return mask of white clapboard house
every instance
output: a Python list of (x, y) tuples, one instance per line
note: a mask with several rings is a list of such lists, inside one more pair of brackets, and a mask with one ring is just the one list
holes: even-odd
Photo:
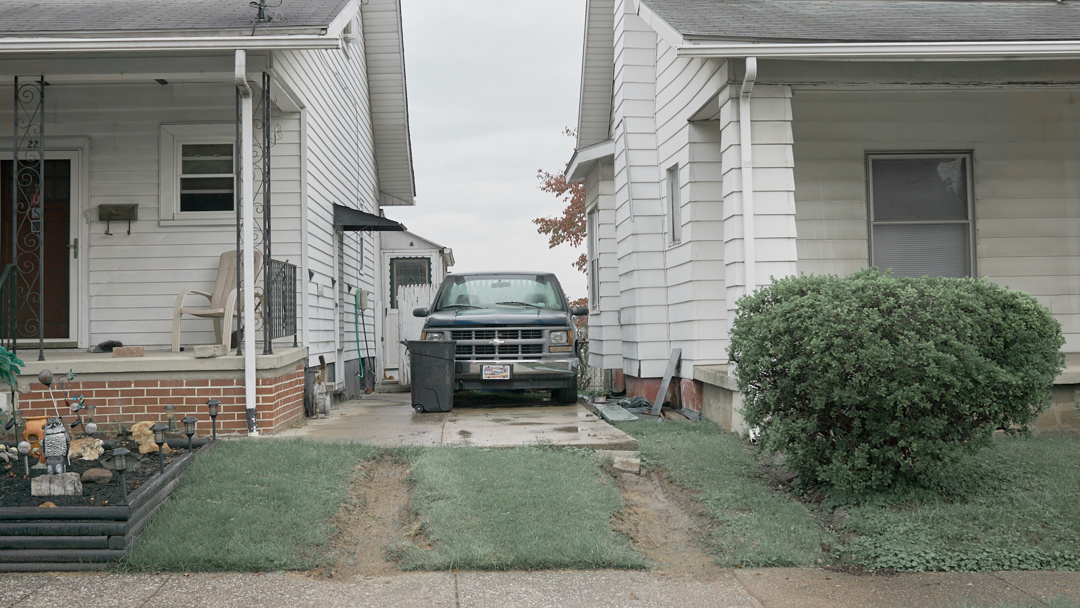
[[(902, 275), (978, 276), (1033, 294), (1063, 323), (1067, 352), (1080, 352), (1080, 4), (1071, 1), (827, 0), (588, 0), (577, 147), (566, 174), (586, 183), (590, 319), (590, 363), (624, 378), (628, 392), (653, 398), (674, 349), (682, 349), (670, 398), (737, 429), (739, 397), (726, 367), (729, 330), (737, 298), (776, 277), (800, 273), (845, 275), (873, 264)], [(1079, 429), (1071, 401), (1079, 375), (1069, 370), (1059, 378), (1054, 407), (1038, 424)]]
[[(0, 341), (26, 361), (17, 402), (27, 416), (51, 412), (51, 398), (36, 378), (41, 368), (76, 377), (61, 393), (82, 395), (96, 407), (96, 422), (156, 419), (165, 415), (199, 417), (198, 433), (209, 432), (206, 401), (220, 399), (219, 430), (273, 432), (303, 416), (306, 384), (337, 392), (362, 390), (381, 348), (379, 316), (386, 299), (378, 265), (380, 232), (405, 229), (382, 215), (384, 207), (413, 204), (414, 188), (407, 109), (399, 0), (4, 0), (0, 5), (0, 180), (2, 196)], [(176, 308), (212, 308), (218, 319), (184, 313), (174, 346)], [(99, 354), (86, 352), (105, 341), (121, 342), (126, 348)], [(365, 345), (354, 339), (357, 319), (364, 324)], [(178, 303), (184, 289), (211, 293), (213, 301), (194, 292)]]

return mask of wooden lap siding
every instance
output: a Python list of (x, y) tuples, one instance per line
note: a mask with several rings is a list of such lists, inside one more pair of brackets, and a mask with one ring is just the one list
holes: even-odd
[[(211, 436), (210, 420), (205, 403), (211, 398), (218, 399), (222, 405), (216, 422), (219, 434), (245, 434), (246, 430), (243, 378), (233, 378), (195, 378), (152, 380), (109, 380), (75, 381), (64, 391), (53, 391), (60, 414), (70, 421), (71, 413), (64, 399), (65, 394), (82, 396), (96, 407), (94, 418), (104, 432), (110, 423), (120, 422), (128, 426), (137, 421), (166, 421), (165, 405), (174, 405), (177, 423), (189, 414), (198, 418), (197, 436)], [(277, 375), (257, 378), (258, 428), (266, 434), (273, 434), (303, 417), (303, 368), (298, 366), (291, 370), (278, 370)], [(48, 390), (40, 383), (31, 383), (29, 392), (18, 395), (19, 408), (26, 417), (55, 415)]]

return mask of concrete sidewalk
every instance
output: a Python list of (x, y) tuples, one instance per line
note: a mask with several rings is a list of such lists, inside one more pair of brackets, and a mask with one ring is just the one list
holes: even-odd
[(594, 571), (411, 573), (379, 578), (319, 579), (301, 573), (137, 574), (0, 574), (0, 606), (36, 608), (68, 607), (117, 608), (214, 606), (246, 608), (425, 607), (467, 608), (596, 607), (649, 608), (653, 607), (784, 608), (820, 607), (841, 608), (946, 608), (967, 602), (984, 607), (1041, 605), (1048, 600), (1080, 594), (1080, 573), (998, 573), (976, 574), (948, 573), (877, 576), (854, 576), (817, 569), (726, 570), (712, 581), (667, 577), (636, 571)]
[(300, 426), (280, 432), (273, 437), (302, 437), (316, 440), (361, 442), (390, 447), (408, 445), (428, 446), (451, 445), (470, 445), (482, 447), (507, 447), (540, 443), (608, 450), (636, 450), (636, 440), (612, 426), (579, 404), (554, 405), (543, 402), (527, 403), (517, 400), (506, 406), (488, 407), (467, 404), (447, 412), (414, 413), (408, 393), (377, 393), (334, 406), (329, 417), (307, 420)]

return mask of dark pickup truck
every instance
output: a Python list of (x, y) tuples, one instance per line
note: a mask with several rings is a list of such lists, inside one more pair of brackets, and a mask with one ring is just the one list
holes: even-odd
[(555, 275), (548, 273), (511, 272), (448, 274), (438, 291), (432, 307), (414, 309), (414, 316), (426, 318), (421, 339), (428, 341), (455, 341), (455, 389), (461, 390), (552, 390), (552, 398), (561, 403), (571, 403), (577, 400), (577, 380), (579, 361), (572, 317), (588, 315), (587, 307), (569, 307), (563, 291)]

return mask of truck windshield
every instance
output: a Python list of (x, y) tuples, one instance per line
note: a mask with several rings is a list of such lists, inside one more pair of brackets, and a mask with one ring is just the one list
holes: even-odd
[(488, 275), (484, 276), (459, 276), (450, 278), (444, 287), (433, 310), (473, 308), (516, 307), (565, 310), (563, 299), (553, 277), (526, 275)]

